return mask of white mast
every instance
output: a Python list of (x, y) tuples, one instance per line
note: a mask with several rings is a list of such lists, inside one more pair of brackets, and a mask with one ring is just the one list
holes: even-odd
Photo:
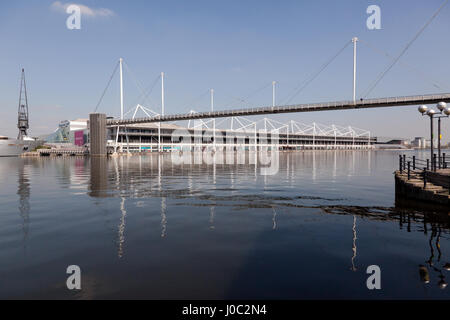
[(275, 106), (275, 89), (276, 81), (272, 81), (272, 106)]
[(352, 37), (353, 47), (353, 102), (356, 102), (356, 44), (359, 38), (355, 37), (353, 39)]
[[(215, 130), (215, 118), (213, 118), (213, 151), (215, 151), (216, 147)], [(214, 110), (214, 89), (210, 89), (211, 99), (211, 112), (215, 111)]]
[(162, 115), (164, 115), (165, 108), (164, 103), (164, 72), (161, 72), (161, 95), (162, 111)]
[[(165, 115), (164, 114), (164, 72), (161, 72), (161, 116)], [(158, 152), (161, 152), (161, 122), (159, 122), (158, 125)]]
[(120, 97), (121, 115), (121, 119), (123, 119), (124, 111), (123, 94), (123, 58), (121, 58), (119, 59), (120, 69)]

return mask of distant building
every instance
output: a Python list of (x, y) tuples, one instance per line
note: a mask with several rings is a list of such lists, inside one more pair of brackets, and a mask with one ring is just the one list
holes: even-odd
[[(343, 128), (348, 131), (340, 132), (336, 126), (328, 127), (316, 132), (282, 132), (276, 135), (277, 139), (272, 141), (272, 134), (269, 129), (264, 132), (256, 131), (255, 126), (242, 129), (215, 129), (201, 127), (197, 128), (180, 126), (176, 124), (162, 123), (159, 132), (157, 123), (150, 123), (146, 124), (133, 124), (118, 128), (114, 127), (109, 128), (107, 133), (109, 150), (136, 152), (169, 151), (194, 151), (212, 146), (213, 141), (212, 137), (215, 135), (217, 148), (223, 147), (231, 150), (263, 150), (260, 148), (271, 148), (275, 146), (281, 150), (307, 150), (348, 149), (372, 149), (377, 141), (377, 137), (371, 137), (369, 131), (363, 131), (358, 134), (355, 129)], [(186, 133), (187, 136), (178, 137), (182, 132)], [(290, 130), (289, 127), (283, 126)]]
[(88, 140), (88, 130), (87, 125), (88, 119), (78, 119), (74, 120), (67, 120), (61, 121), (56, 130), (51, 134), (46, 137), (45, 140), (48, 143), (62, 143), (73, 144), (79, 146), (84, 145)]
[(378, 137), (376, 144), (376, 148), (379, 149), (409, 149), (411, 146), (410, 142), (408, 139), (389, 137)]
[[(202, 125), (199, 127), (191, 126), (189, 122), (187, 127), (178, 125), (174, 123), (161, 123), (159, 128), (158, 123), (150, 123), (146, 124), (133, 124), (125, 126), (107, 128), (107, 145), (110, 150), (126, 152), (179, 151), (193, 151), (212, 146), (215, 137), (214, 146), (231, 148), (235, 150), (246, 150), (266, 148), (272, 148), (272, 144), (282, 150), (296, 150), (311, 149), (315, 150), (336, 149), (373, 149), (378, 139), (371, 136), (369, 131), (348, 127), (318, 125), (318, 124), (309, 125), (293, 123), (286, 125), (280, 124), (283, 131), (276, 134), (272, 142), (272, 130), (261, 129), (257, 131), (254, 123), (239, 128), (207, 128)], [(57, 129), (45, 139), (48, 144), (69, 144), (79, 146), (89, 144), (89, 132), (88, 119), (62, 120)], [(185, 136), (179, 137), (180, 132), (187, 133), (189, 137)]]
[(423, 149), (427, 147), (426, 139), (423, 137), (415, 137), (413, 141), (412, 142), (412, 146), (415, 148), (419, 149)]
[(409, 141), (405, 139), (392, 139), (394, 140), (390, 140), (385, 143), (385, 144), (396, 145), (400, 145), (407, 146), (409, 145)]

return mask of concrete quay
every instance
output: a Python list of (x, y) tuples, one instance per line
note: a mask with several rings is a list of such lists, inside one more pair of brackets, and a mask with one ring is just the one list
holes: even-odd
[(450, 169), (442, 169), (435, 172), (426, 171), (424, 180), (424, 172), (410, 172), (409, 177), (407, 171), (403, 170), (403, 172), (395, 171), (395, 188), (396, 196), (421, 202), (440, 206), (450, 214), (450, 196), (449, 192), (450, 182)]

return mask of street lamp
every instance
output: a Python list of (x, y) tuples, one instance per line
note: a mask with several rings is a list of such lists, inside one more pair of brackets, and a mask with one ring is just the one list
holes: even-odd
[[(433, 130), (433, 119), (438, 117), (438, 163), (439, 169), (441, 166), (441, 118), (449, 117), (450, 113), (450, 108), (447, 108), (447, 104), (444, 102), (439, 102), (437, 105), (438, 112), (432, 109), (430, 109), (425, 105), (419, 106), (418, 111), (423, 115), (427, 114), (430, 118), (430, 134), (431, 164), (431, 168), (435, 170), (436, 169), (436, 165), (433, 160), (434, 158), (434, 144), (433, 139), (434, 141)], [(443, 113), (445, 115), (439, 115)]]

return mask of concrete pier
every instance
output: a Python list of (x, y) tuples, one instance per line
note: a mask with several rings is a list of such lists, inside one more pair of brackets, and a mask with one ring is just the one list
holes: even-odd
[(95, 157), (100, 156), (107, 156), (107, 131), (106, 126), (107, 122), (106, 118), (106, 114), (96, 113), (91, 113), (89, 116), (90, 141), (90, 155)]
[(409, 177), (407, 171), (402, 172), (398, 171), (395, 172), (395, 188), (396, 196), (421, 202), (440, 206), (450, 213), (450, 196), (449, 192), (450, 182), (450, 172), (449, 168), (444, 170), (438, 170), (435, 172), (427, 171), (425, 174), (425, 182), (423, 173), (410, 172)]

